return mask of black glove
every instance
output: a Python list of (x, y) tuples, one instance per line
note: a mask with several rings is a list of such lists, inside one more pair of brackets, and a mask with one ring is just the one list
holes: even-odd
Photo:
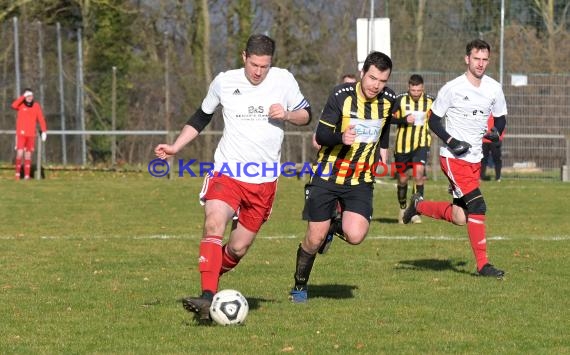
[(468, 142), (460, 141), (454, 138), (451, 138), (449, 142), (447, 144), (449, 148), (453, 154), (458, 156), (463, 154), (467, 152), (471, 147), (471, 146)]
[(500, 135), (497, 129), (498, 128), (493, 127), (492, 128), (489, 133), (485, 134), (484, 137), (485, 138), (495, 143), (499, 141), (500, 137)]

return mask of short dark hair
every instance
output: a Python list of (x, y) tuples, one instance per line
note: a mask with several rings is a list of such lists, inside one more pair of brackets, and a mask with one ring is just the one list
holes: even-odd
[(371, 64), (381, 71), (392, 70), (393, 65), (392, 61), (389, 56), (381, 52), (374, 51), (369, 54), (366, 58), (362, 68), (362, 71), (366, 73), (370, 68)]
[(410, 85), (415, 86), (419, 85), (424, 84), (424, 80), (422, 76), (418, 74), (414, 74), (410, 76), (408, 83)]
[(466, 47), (466, 55), (468, 56), (470, 55), (472, 50), (474, 49), (483, 50), (487, 50), (490, 54), (491, 50), (491, 49), (489, 44), (483, 40), (479, 39), (475, 39), (468, 43)]
[(261, 34), (254, 34), (249, 37), (246, 45), (245, 52), (247, 58), (251, 55), (256, 55), (260, 56), (265, 55), (273, 56), (275, 51), (275, 41), (269, 37), (265, 35)]

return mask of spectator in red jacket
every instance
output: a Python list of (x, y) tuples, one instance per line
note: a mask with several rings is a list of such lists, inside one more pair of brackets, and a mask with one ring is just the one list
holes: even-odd
[[(484, 137), (483, 140), (482, 149), (483, 157), (481, 162), (481, 166), (480, 175), (481, 180), (489, 180), (486, 176), (486, 170), (489, 164), (489, 158), (490, 156), (494, 165), (495, 173), (495, 181), (499, 182), (501, 181), (502, 159), (502, 154), (501, 150), (503, 138), (505, 133), (505, 129), (499, 136), (498, 141), (494, 142)], [(488, 128), (486, 133), (490, 133), (492, 128), (494, 127), (494, 119), (492, 115), (490, 115), (487, 123)]]
[(12, 108), (17, 111), (16, 130), (16, 148), (15, 176), (16, 180), (20, 180), (20, 175), (22, 160), (24, 157), (24, 178), (29, 180), (31, 167), (31, 157), (35, 147), (36, 125), (39, 121), (41, 132), (41, 138), (44, 142), (47, 137), (47, 129), (46, 124), (41, 107), (38, 103), (34, 101), (34, 96), (31, 89), (26, 88), (21, 96), (12, 103)]

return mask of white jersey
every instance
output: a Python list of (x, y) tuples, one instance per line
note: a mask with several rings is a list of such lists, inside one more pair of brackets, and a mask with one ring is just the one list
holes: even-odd
[(247, 79), (243, 68), (220, 73), (215, 78), (210, 85), (208, 93), (202, 103), (201, 108), (206, 114), (213, 114), (217, 106), (221, 104), (223, 108), (224, 130), (214, 156), (214, 170), (244, 182), (253, 183), (259, 183), (275, 181), (280, 174), (280, 162), (281, 148), (284, 135), (284, 121), (268, 118), (269, 107), (273, 104), (281, 104), (285, 110), (294, 111), (310, 106), (302, 94), (294, 77), (288, 70), (272, 67), (263, 81), (257, 85), (252, 85)]
[(447, 83), (441, 88), (431, 109), (434, 114), (440, 117), (445, 117), (445, 129), (455, 139), (467, 142), (472, 146), (467, 153), (457, 157), (444, 145), (440, 150), (441, 156), (461, 159), (473, 163), (480, 162), (483, 156), (482, 151), (482, 138), (487, 130), (487, 121), (491, 113), (495, 117), (506, 115), (507, 111), (505, 98), (500, 83), (486, 75), (482, 77), (480, 86), (476, 87), (468, 81), (467, 76), (464, 74)]

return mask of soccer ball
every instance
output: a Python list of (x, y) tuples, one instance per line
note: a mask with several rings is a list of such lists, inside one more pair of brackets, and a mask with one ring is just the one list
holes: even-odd
[(247, 316), (249, 308), (246, 298), (237, 290), (226, 289), (218, 292), (214, 296), (210, 308), (210, 315), (213, 321), (221, 325), (238, 325), (243, 323)]

